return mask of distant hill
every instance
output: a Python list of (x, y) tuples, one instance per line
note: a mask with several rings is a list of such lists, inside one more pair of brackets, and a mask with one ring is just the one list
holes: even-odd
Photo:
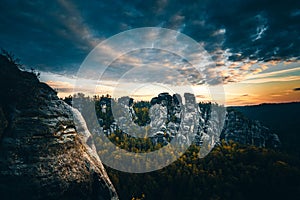
[(300, 147), (299, 143), (300, 139), (300, 120), (299, 116), (300, 108), (300, 102), (293, 103), (268, 104), (254, 105), (256, 106), (236, 106), (231, 108), (235, 109), (241, 112), (249, 118), (254, 120), (258, 120), (268, 127), (273, 131), (278, 134), (281, 140), (282, 144), (282, 148), (290, 153), (297, 154), (295, 155), (300, 155)]

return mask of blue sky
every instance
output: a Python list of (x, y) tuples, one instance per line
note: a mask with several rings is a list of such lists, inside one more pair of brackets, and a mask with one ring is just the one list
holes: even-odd
[[(32, 1), (2, 0), (0, 10), (0, 47), (10, 51), (19, 57), (24, 65), (29, 68), (33, 67), (42, 72), (41, 80), (57, 88), (61, 96), (71, 93), (77, 73), (81, 64), (87, 56), (98, 44), (114, 35), (133, 28), (150, 27), (160, 27), (175, 30), (187, 35), (203, 46), (209, 54), (216, 65), (206, 73), (216, 74), (220, 79), (210, 85), (224, 85), (228, 104), (237, 104), (240, 97), (244, 105), (263, 102), (274, 102), (297, 101), (300, 97), (298, 91), (293, 89), (299, 87), (300, 23), (300, 2), (296, 0), (281, 0), (277, 1), (265, 0), (222, 0), (182, 1), (161, 0), (157, 1), (98, 1), (94, 0), (86, 1), (74, 0)], [(274, 97), (266, 98), (257, 98), (262, 94), (261, 89), (244, 91), (240, 85), (250, 84), (249, 88), (265, 88), (266, 95), (270, 89), (262, 86), (267, 84), (276, 93)], [(103, 88), (103, 93), (111, 90)], [(276, 88), (272, 85), (277, 83)], [(290, 89), (290, 93), (285, 91)]]

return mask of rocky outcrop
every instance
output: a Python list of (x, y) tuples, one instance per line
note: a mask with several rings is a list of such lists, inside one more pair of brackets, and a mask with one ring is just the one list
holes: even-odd
[(280, 145), (280, 141), (278, 135), (271, 132), (270, 129), (263, 125), (257, 120), (250, 120), (241, 113), (231, 108), (227, 109), (225, 124), (223, 131), (222, 130), (221, 138), (227, 141), (231, 140), (243, 144), (252, 145), (260, 147), (278, 148)]
[[(259, 147), (276, 148), (280, 147), (280, 141), (277, 135), (273, 133), (265, 126), (258, 121), (251, 120), (245, 117), (242, 113), (230, 108), (226, 109), (223, 107), (216, 104), (206, 103), (200, 103), (198, 111), (194, 107), (196, 104), (194, 95), (187, 93), (184, 95), (185, 105), (182, 104), (182, 98), (178, 93), (172, 96), (167, 93), (162, 93), (152, 99), (149, 104), (145, 106), (150, 108), (148, 113), (153, 116), (149, 124), (152, 128), (154, 132), (148, 131), (152, 134), (148, 135), (154, 144), (160, 143), (166, 146), (177, 135), (180, 139), (179, 143), (183, 143), (188, 141), (187, 135), (193, 136), (195, 144), (203, 147), (203, 145), (209, 146), (213, 146), (222, 139), (228, 142), (231, 141), (246, 145), (254, 145)], [(112, 122), (104, 132), (108, 134), (120, 129), (125, 133), (136, 136), (126, 129), (128, 129), (128, 120), (124, 120), (126, 114), (121, 114), (120, 117), (114, 116), (118, 120), (114, 119), (119, 123)], [(124, 107), (126, 112), (130, 113), (129, 118), (134, 118), (132, 98), (128, 104), (130, 98), (127, 97), (127, 103), (119, 103)], [(189, 129), (188, 134), (180, 134), (179, 129), (186, 127), (187, 129), (191, 128), (196, 120), (198, 124), (197, 132), (193, 133)], [(109, 107), (110, 99), (101, 99), (100, 103)], [(125, 97), (119, 99), (119, 101), (126, 99)], [(159, 129), (155, 129), (152, 127), (159, 127)], [(103, 123), (104, 119), (99, 119)]]
[(96, 152), (89, 132), (79, 112), (57, 98), (56, 92), (47, 85), (38, 81), (35, 74), (19, 70), (16, 65), (9, 60), (5, 56), (0, 56), (0, 154), (0, 191), (1, 199), (116, 199), (118, 198), (115, 190), (106, 173), (104, 168)]
[[(261, 124), (259, 121), (251, 120), (246, 117), (241, 113), (236, 110), (230, 108), (226, 109), (220, 105), (208, 103), (199, 103), (198, 132), (194, 136), (194, 142), (201, 147), (204, 143), (212, 146), (217, 143), (222, 139), (228, 142), (231, 141), (246, 145), (253, 145), (258, 147), (277, 148), (280, 146), (280, 141), (278, 135), (273, 133), (269, 128)], [(181, 122), (184, 127), (185, 123), (180, 119), (189, 118), (187, 121), (194, 121), (195, 112), (189, 115), (188, 112), (183, 115), (185, 116), (179, 115), (183, 110), (184, 106), (180, 105), (181, 99), (180, 95), (173, 95), (173, 97), (166, 93), (162, 93), (151, 100), (151, 104), (154, 105), (159, 104), (168, 106), (168, 125), (165, 131), (169, 135), (174, 136)], [(189, 105), (196, 104), (195, 98), (192, 94), (186, 93), (184, 96), (186, 105), (190, 101)]]

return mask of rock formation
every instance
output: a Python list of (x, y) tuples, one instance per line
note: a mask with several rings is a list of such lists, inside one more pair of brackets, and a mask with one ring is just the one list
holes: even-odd
[[(188, 132), (193, 135), (195, 144), (203, 147), (203, 144), (212, 146), (219, 142), (221, 138), (228, 142), (231, 140), (246, 145), (254, 145), (259, 147), (276, 148), (280, 147), (280, 141), (277, 135), (273, 133), (266, 127), (260, 123), (260, 122), (248, 119), (241, 113), (233, 109), (226, 109), (223, 107), (216, 104), (206, 103), (200, 103), (198, 112), (199, 116), (196, 117), (199, 123), (197, 133)], [(176, 94), (172, 96), (167, 93), (162, 93), (150, 100), (149, 111), (153, 117), (150, 122), (150, 127), (162, 127), (158, 130), (154, 130), (150, 135), (154, 144), (158, 142), (167, 145), (169, 141), (173, 139), (178, 133), (180, 126), (190, 128), (193, 121), (195, 121), (196, 111), (193, 107), (189, 108), (189, 105), (196, 105), (195, 98), (193, 94), (186, 93), (184, 96), (186, 106), (182, 105), (182, 99), (180, 95)], [(111, 133), (120, 128), (125, 133), (129, 133), (126, 128), (128, 123), (125, 123), (126, 120), (119, 120), (117, 124), (113, 121), (107, 130), (104, 130), (105, 133)], [(126, 107), (128, 113), (133, 110), (132, 105), (127, 103), (124, 107)], [(187, 141), (186, 133), (182, 135), (179, 135), (182, 141)], [(101, 99), (101, 103), (110, 106), (108, 103), (111, 100), (107, 99), (103, 102)], [(162, 124), (166, 122), (166, 124), (158, 126), (157, 124)], [(104, 121), (104, 119), (99, 119), (100, 121)], [(126, 116), (124, 114), (120, 116)], [(183, 122), (182, 119), (186, 119)]]
[(263, 125), (258, 121), (248, 119), (241, 113), (233, 109), (229, 108), (227, 110), (225, 123), (225, 127), (222, 132), (221, 137), (227, 141), (231, 140), (243, 144), (252, 145), (260, 147), (278, 148), (281, 142), (280, 141), (278, 135), (271, 132), (270, 129)]
[(79, 112), (57, 98), (56, 92), (44, 83), (40, 83), (35, 74), (19, 70), (17, 66), (12, 61), (1, 55), (0, 60), (0, 178), (0, 199), (104, 199), (118, 199), (116, 192), (106, 173), (104, 168), (94, 148), (89, 131), (87, 129), (84, 121)]

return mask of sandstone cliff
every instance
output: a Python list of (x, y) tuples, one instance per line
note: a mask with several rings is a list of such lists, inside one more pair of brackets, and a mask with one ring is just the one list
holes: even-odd
[[(19, 70), (15, 64), (4, 56), (0, 55), (0, 191), (1, 199), (116, 199), (118, 198), (115, 190), (106, 173), (104, 168), (95, 150), (84, 121), (79, 112), (60, 100), (58, 98), (55, 91), (47, 85), (39, 82), (34, 73), (31, 73)], [(80, 126), (75, 126), (74, 120), (78, 125)]]

